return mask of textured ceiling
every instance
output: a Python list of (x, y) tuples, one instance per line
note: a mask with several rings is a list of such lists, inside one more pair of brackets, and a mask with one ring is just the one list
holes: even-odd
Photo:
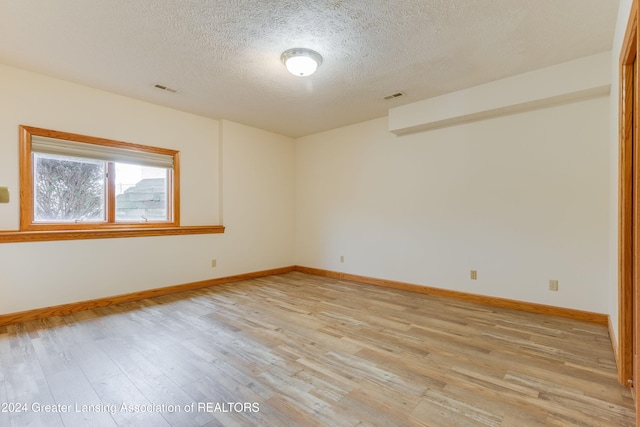
[[(619, 0), (191, 0), (0, 0), (0, 62), (146, 101), (218, 119), (226, 119), (291, 136), (304, 135), (386, 115), (389, 108), (611, 49)], [(291, 47), (306, 47), (318, 51), (325, 60), (315, 75), (305, 78), (290, 75), (280, 61), (280, 54)], [(178, 90), (175, 94), (154, 88), (156, 82)], [(400, 91), (407, 95), (387, 102), (382, 97)]]

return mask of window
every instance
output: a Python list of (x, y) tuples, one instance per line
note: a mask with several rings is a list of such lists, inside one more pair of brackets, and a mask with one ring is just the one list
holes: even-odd
[(20, 150), (21, 162), (20, 183), (21, 231), (50, 230), (79, 230), (121, 227), (125, 228), (148, 227), (175, 227), (179, 225), (179, 151), (24, 126), (21, 126)]

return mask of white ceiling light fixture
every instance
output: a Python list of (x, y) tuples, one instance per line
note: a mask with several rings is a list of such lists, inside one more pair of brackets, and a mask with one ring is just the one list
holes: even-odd
[(293, 48), (282, 53), (281, 60), (285, 65), (289, 72), (297, 76), (311, 76), (322, 62), (322, 58), (320, 54), (313, 50), (305, 48)]

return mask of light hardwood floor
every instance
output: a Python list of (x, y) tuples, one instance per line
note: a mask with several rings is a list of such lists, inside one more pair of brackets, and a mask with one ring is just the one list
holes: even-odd
[(606, 326), (503, 309), (294, 272), (42, 320), (0, 327), (0, 399), (6, 412), (0, 412), (0, 426), (325, 426), (635, 426), (631, 392), (617, 383), (614, 358)]

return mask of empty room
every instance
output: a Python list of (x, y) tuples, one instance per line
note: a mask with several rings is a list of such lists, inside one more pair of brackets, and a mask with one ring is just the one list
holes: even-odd
[(637, 426), (637, 400), (640, 288), (640, 151), (635, 145), (640, 113), (637, 63), (639, 0), (253, 1), (0, 0), (0, 426), (595, 426)]

